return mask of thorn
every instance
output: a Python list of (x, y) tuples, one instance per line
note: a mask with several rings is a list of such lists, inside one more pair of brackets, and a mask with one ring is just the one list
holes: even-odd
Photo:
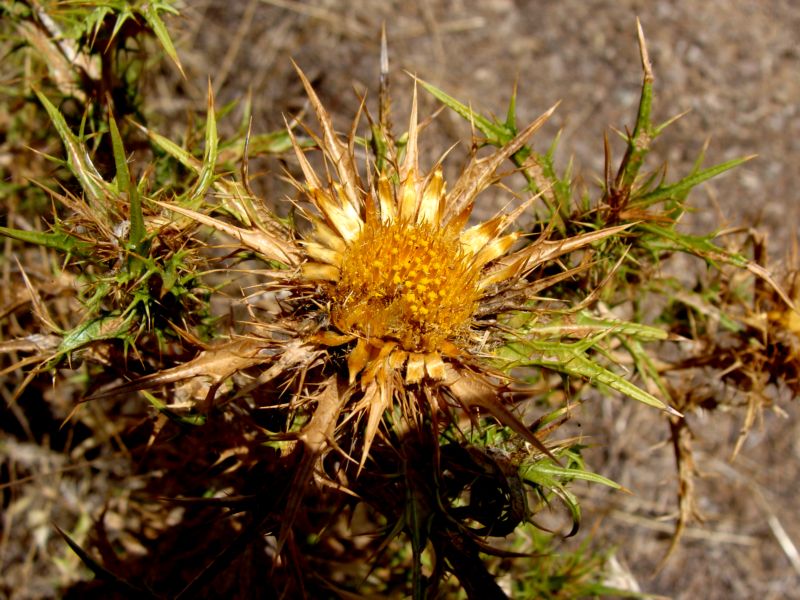
[(241, 177), (243, 186), (250, 197), (255, 199), (255, 196), (249, 182), (249, 146), (252, 130), (253, 117), (251, 113), (249, 120), (247, 132), (244, 141), (241, 169)]
[(644, 73), (644, 79), (645, 83), (652, 83), (654, 79), (652, 68), (641, 23), (638, 16), (636, 20), (637, 26), (637, 30), (642, 66)]
[(389, 67), (388, 48), (385, 21), (381, 24), (381, 44), (380, 59), (381, 79), (382, 83), (388, 81)]
[(390, 111), (391, 105), (389, 91), (389, 58), (385, 22), (383, 22), (381, 29), (380, 70), (379, 89), (379, 111), (378, 118), (379, 125), (384, 135), (388, 133), (391, 127), (390, 120)]

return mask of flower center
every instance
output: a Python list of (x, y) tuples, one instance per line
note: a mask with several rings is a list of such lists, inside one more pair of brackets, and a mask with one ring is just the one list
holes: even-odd
[(478, 270), (472, 268), (472, 256), (463, 249), (458, 237), (430, 224), (394, 223), (368, 224), (343, 256), (339, 279), (334, 293), (332, 317), (335, 325), (344, 332), (360, 334), (369, 338), (388, 338), (398, 341), (403, 348), (410, 351), (434, 351), (442, 341), (456, 337), (466, 329), (478, 297), (477, 288)]

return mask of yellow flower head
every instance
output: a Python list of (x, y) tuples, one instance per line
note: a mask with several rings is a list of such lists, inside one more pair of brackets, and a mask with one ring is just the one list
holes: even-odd
[(294, 147), (306, 180), (297, 184), (314, 208), (306, 214), (313, 228), (302, 243), (307, 260), (301, 266), (302, 279), (322, 285), (333, 328), (315, 337), (324, 344), (337, 345), (356, 341), (348, 357), (350, 382), (358, 381), (364, 393), (356, 408), (368, 411), (364, 457), (376, 432), (382, 415), (397, 394), (408, 395), (407, 385), (442, 382), (462, 404), (472, 401), (491, 403), (490, 411), (516, 429), (527, 431), (492, 397), (495, 391), (475, 393), (476, 387), (492, 388), (473, 371), (464, 368), (477, 341), (472, 328), (474, 315), (481, 302), (519, 279), (528, 266), (530, 255), (527, 249), (508, 255), (521, 233), (505, 231), (527, 204), (510, 214), (500, 214), (481, 224), (467, 226), (476, 196), (495, 181), (495, 169), (524, 143), (549, 115), (550, 111), (526, 128), (512, 143), (488, 157), (471, 162), (449, 194), (439, 165), (429, 173), (421, 173), (418, 166), (416, 94), (413, 100), (405, 154), (401, 163), (377, 175), (373, 185), (363, 185), (355, 164), (352, 136), (346, 143), (334, 131), (332, 122), (307, 79), (299, 72), (323, 132), (316, 140), (336, 178), (321, 181), (297, 143)]
[[(488, 367), (483, 356), (504, 338), (498, 323), (504, 310), (525, 308), (534, 290), (545, 287), (527, 277), (539, 265), (625, 229), (626, 224), (551, 242), (544, 236), (515, 249), (521, 232), (507, 230), (534, 199), (476, 225), (468, 224), (477, 196), (497, 180), (497, 168), (521, 147), (552, 113), (554, 106), (518, 134), (512, 141), (481, 159), (473, 158), (448, 192), (440, 165), (425, 173), (419, 171), (417, 105), (414, 95), (404, 157), (400, 159), (391, 146), (386, 166), (364, 183), (354, 162), (355, 127), (345, 139), (336, 134), (331, 119), (305, 76), (298, 70), (321, 128), (321, 136), (312, 135), (326, 162), (325, 177), (320, 177), (295, 139), (291, 138), (304, 177), (294, 183), (310, 207), (300, 206), (311, 227), (301, 238), (272, 216), (249, 215), (252, 226), (245, 229), (175, 204), (167, 208), (231, 235), (243, 245), (288, 268), (270, 272), (270, 287), (289, 300), (286, 313), (280, 309), (259, 326), (267, 337), (245, 337), (206, 351), (189, 363), (135, 383), (136, 388), (177, 380), (209, 368), (216, 383), (240, 371), (271, 363), (258, 379), (259, 385), (291, 373), (302, 384), (308, 371), (319, 367), (315, 412), (299, 437), (320, 456), (344, 422), (360, 423), (365, 414), (360, 463), (363, 467), (385, 411), (397, 405), (408, 420), (419, 422), (422, 415), (434, 418), (456, 405), (489, 413), (546, 454), (545, 446), (503, 405), (502, 376)], [(345, 372), (350, 383), (343, 388), (338, 379)], [(231, 188), (234, 197), (248, 190)]]

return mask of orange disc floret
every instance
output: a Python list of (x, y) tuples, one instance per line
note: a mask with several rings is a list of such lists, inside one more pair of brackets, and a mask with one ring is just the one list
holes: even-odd
[(435, 351), (442, 341), (456, 338), (467, 329), (478, 298), (477, 286), (479, 271), (472, 266), (472, 255), (465, 249), (457, 236), (431, 224), (396, 221), (388, 223), (377, 222), (368, 224), (345, 252), (341, 262), (340, 275), (333, 296), (333, 321), (342, 331), (370, 338), (385, 338), (395, 340), (405, 349), (411, 351)]

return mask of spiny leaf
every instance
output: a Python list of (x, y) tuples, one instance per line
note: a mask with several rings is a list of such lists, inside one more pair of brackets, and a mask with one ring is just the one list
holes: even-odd
[(577, 479), (589, 482), (603, 485), (620, 490), (624, 489), (621, 485), (611, 480), (600, 475), (586, 470), (559, 466), (548, 459), (543, 459), (532, 464), (524, 465), (520, 470), (520, 474), (523, 478), (527, 478), (532, 472), (541, 473), (553, 477), (572, 479)]
[[(504, 123), (483, 116), (436, 87), (422, 80), (415, 78), (422, 86), (441, 102), (468, 121), (484, 135), (488, 144), (501, 148), (507, 145), (518, 136), (518, 127), (516, 123), (516, 85), (513, 91), (506, 118)], [(534, 153), (527, 144), (522, 144), (511, 153), (510, 158), (516, 166), (521, 168), (532, 192), (543, 192), (552, 190), (551, 195), (558, 199), (560, 205), (568, 205), (569, 185), (557, 177), (553, 164), (552, 147), (550, 152), (544, 156)]]
[(637, 340), (630, 340), (623, 340), (623, 345), (633, 359), (637, 371), (646, 382), (651, 382), (665, 399), (672, 397), (665, 382), (659, 373), (653, 361), (653, 359), (645, 350), (641, 343)]
[[(560, 498), (571, 513), (572, 521), (572, 528), (564, 537), (570, 537), (578, 531), (581, 519), (581, 514), (580, 505), (575, 495), (568, 491), (566, 487), (559, 477), (557, 471), (549, 471), (545, 468), (540, 469), (538, 463), (535, 468), (530, 468), (519, 473), (524, 479), (541, 487)], [(565, 469), (567, 472), (571, 469)]]
[(199, 173), (202, 168), (202, 162), (191, 155), (188, 151), (166, 137), (140, 125), (141, 130), (145, 132), (152, 142), (162, 150), (177, 160), (185, 167)]
[(525, 325), (523, 331), (540, 339), (552, 336), (560, 338), (565, 336), (582, 338), (589, 335), (595, 335), (603, 332), (621, 336), (634, 338), (644, 341), (657, 341), (670, 339), (670, 334), (662, 329), (656, 327), (613, 319), (600, 319), (582, 311), (574, 318), (565, 317), (542, 324), (534, 323)]
[(662, 410), (673, 416), (682, 416), (679, 412), (639, 387), (585, 356), (587, 345), (597, 342), (589, 339), (570, 344), (563, 343), (528, 341), (508, 344), (499, 350), (500, 355), (515, 361), (521, 366), (538, 366), (587, 380), (594, 385), (599, 384), (605, 385), (635, 400)]
[(203, 351), (194, 359), (178, 366), (145, 376), (137, 380), (121, 384), (108, 389), (97, 392), (88, 397), (89, 400), (100, 399), (119, 394), (131, 392), (185, 380), (200, 376), (210, 377), (216, 384), (222, 382), (236, 372), (266, 361), (258, 355), (262, 349), (260, 345), (250, 340), (238, 340), (233, 342), (222, 343)]
[(641, 61), (643, 72), (642, 88), (636, 122), (633, 133), (628, 137), (628, 147), (622, 163), (622, 167), (617, 177), (616, 185), (618, 189), (628, 190), (632, 188), (653, 140), (656, 135), (651, 119), (651, 114), (653, 95), (653, 84), (654, 78), (641, 24), (637, 18), (637, 27)]
[(480, 408), (493, 416), (498, 422), (514, 431), (539, 451), (556, 461), (557, 459), (538, 437), (525, 426), (523, 422), (498, 400), (497, 389), (486, 378), (465, 370), (459, 371), (446, 364), (448, 387), (461, 404), (467, 408)]
[(59, 43), (56, 43), (48, 31), (39, 27), (31, 21), (23, 20), (15, 24), (18, 32), (25, 38), (30, 46), (36, 49), (36, 53), (47, 66), (51, 76), (61, 93), (65, 96), (72, 96), (82, 103), (86, 101), (86, 94), (79, 86), (77, 80), (78, 71), (62, 50), (60, 44), (68, 44), (70, 40), (59, 39)]
[(166, 404), (162, 402), (146, 390), (142, 390), (142, 393), (150, 404), (160, 412), (174, 422), (181, 424), (193, 426), (201, 426), (205, 424), (207, 416), (198, 414), (196, 415), (181, 415), (170, 409)]
[[(489, 143), (496, 146), (504, 146), (516, 136), (516, 127), (490, 120), (476, 112), (470, 107), (462, 103), (435, 86), (415, 77), (416, 81), (425, 89), (441, 102), (471, 123), (484, 135)], [(513, 101), (509, 113), (513, 115), (514, 107)]]
[(638, 197), (632, 200), (632, 204), (638, 207), (649, 206), (658, 202), (684, 196), (692, 189), (698, 185), (724, 172), (752, 159), (756, 156), (754, 155), (744, 157), (731, 160), (700, 171), (686, 177), (678, 182), (666, 186), (662, 186), (653, 191)]
[(517, 130), (516, 123), (516, 107), (517, 89), (517, 85), (515, 81), (510, 100), (506, 118), (505, 123), (504, 122), (506, 128), (513, 131), (515, 135)]
[(67, 150), (68, 164), (73, 174), (79, 181), (92, 206), (107, 218), (106, 196), (111, 195), (108, 185), (103, 179), (92, 162), (85, 146), (72, 132), (58, 109), (39, 90), (34, 90), (41, 103), (45, 108), (53, 123)]
[[(129, 6), (123, 6), (118, 14), (117, 14), (109, 41), (109, 45), (117, 35), (127, 21), (134, 18), (133, 12)], [(99, 10), (102, 15), (98, 19), (95, 26), (95, 35), (97, 35), (101, 28), (102, 22), (107, 14), (112, 14), (112, 10), (109, 8), (100, 8)]]
[(178, 15), (178, 11), (167, 3), (155, 1), (151, 1), (145, 3), (142, 9), (142, 14), (159, 40), (164, 50), (177, 67), (183, 77), (185, 78), (185, 74), (170, 36), (159, 14), (161, 12), (167, 12)]
[(58, 349), (58, 355), (62, 356), (90, 343), (102, 340), (118, 338), (129, 332), (135, 317), (135, 313), (129, 313), (126, 318), (119, 315), (109, 315), (86, 321), (65, 334), (64, 338)]
[[(249, 147), (250, 152), (254, 154), (260, 154), (264, 153), (271, 154), (282, 154), (291, 151), (293, 146), (288, 131), (282, 129), (277, 131), (255, 135), (250, 138)], [(300, 146), (304, 148), (313, 146), (313, 141), (306, 137), (296, 138)]]
[[(241, 223), (250, 226), (254, 223), (262, 229), (273, 231), (281, 229), (276, 219), (269, 219), (265, 211), (259, 211), (254, 206), (254, 199), (240, 182), (224, 177), (216, 178), (212, 177), (211, 182), (221, 198), (226, 199), (220, 208), (224, 209)], [(203, 173), (210, 161), (202, 162), (194, 157), (186, 150), (165, 137), (151, 130), (140, 126), (154, 144), (181, 163), (182, 165), (200, 175), (198, 182), (192, 193), (197, 194), (197, 187), (203, 177)], [(284, 243), (284, 250), (292, 254), (292, 250), (287, 247), (291, 244)], [(175, 200), (183, 205), (189, 202), (179, 198)], [(308, 139), (303, 144), (308, 144)]]
[(114, 116), (109, 114), (109, 125), (116, 170), (116, 181), (119, 192), (127, 195), (129, 203), (129, 214), (130, 224), (129, 241), (130, 249), (135, 252), (139, 249), (139, 245), (145, 237), (146, 233), (140, 195), (137, 186), (132, 182), (123, 143)]
[(560, 256), (621, 233), (636, 223), (627, 223), (625, 224), (579, 234), (569, 238), (551, 241), (542, 236), (536, 240), (529, 246), (497, 262), (508, 264), (512, 263), (520, 258), (525, 258), (523, 269), (528, 270), (555, 259)]
[(208, 84), (207, 107), (207, 114), (205, 138), (205, 149), (202, 167), (199, 174), (198, 180), (190, 194), (189, 201), (189, 205), (195, 204), (198, 200), (202, 199), (213, 182), (217, 159), (218, 151), (218, 135), (216, 125), (213, 91), (210, 80)]
[(557, 102), (528, 125), (507, 143), (503, 144), (492, 154), (479, 159), (474, 157), (463, 171), (449, 195), (447, 214), (452, 216), (458, 214), (475, 199), (477, 195), (489, 186), (497, 170), (503, 162), (519, 151), (534, 134), (552, 115), (558, 107)]
[(243, 245), (261, 254), (269, 260), (273, 260), (288, 265), (297, 265), (300, 261), (299, 251), (294, 245), (273, 235), (266, 231), (244, 229), (219, 220), (198, 212), (177, 206), (167, 204), (153, 200), (152, 202), (167, 209), (191, 218), (200, 223), (204, 224), (229, 235), (240, 241)]
[[(749, 262), (747, 258), (739, 254), (727, 250), (717, 245), (712, 241), (717, 236), (713, 235), (700, 236), (680, 233), (671, 227), (665, 227), (651, 222), (639, 224), (638, 228), (654, 235), (657, 239), (648, 242), (654, 249), (662, 246), (667, 249), (676, 249), (693, 254), (711, 263), (722, 262), (730, 264), (740, 268), (747, 268)], [(672, 244), (664, 243), (666, 241)]]
[(0, 226), (0, 234), (17, 240), (42, 246), (60, 251), (66, 254), (73, 254), (85, 258), (91, 255), (93, 246), (89, 243), (62, 232), (43, 232), (22, 230)]

